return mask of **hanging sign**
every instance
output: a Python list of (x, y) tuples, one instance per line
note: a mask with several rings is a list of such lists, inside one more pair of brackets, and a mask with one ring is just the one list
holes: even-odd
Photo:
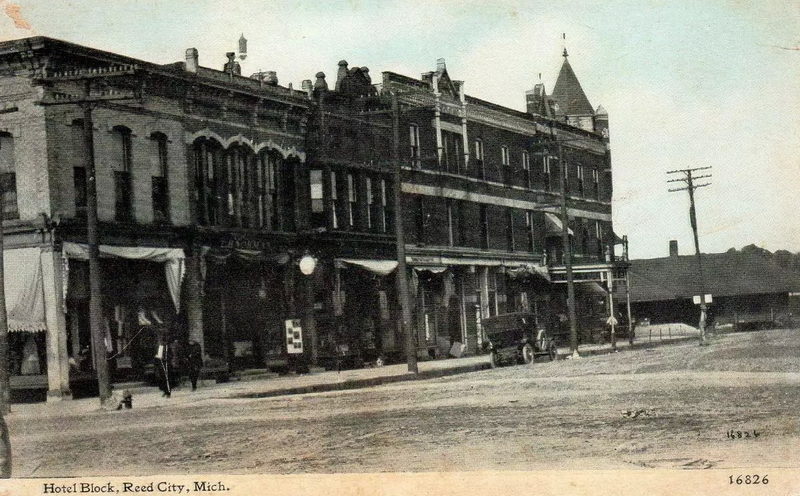
[(289, 319), (285, 321), (287, 352), (290, 354), (303, 354), (302, 328), (300, 319)]

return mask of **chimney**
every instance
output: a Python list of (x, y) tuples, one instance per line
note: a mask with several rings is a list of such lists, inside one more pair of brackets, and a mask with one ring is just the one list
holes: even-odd
[(343, 80), (347, 77), (348, 73), (348, 62), (345, 60), (340, 60), (338, 63), (337, 80), (336, 78), (335, 89), (336, 91), (340, 91)]
[(678, 244), (677, 240), (670, 240), (669, 243), (669, 253), (670, 257), (678, 257)]
[(313, 84), (311, 80), (307, 79), (302, 81), (301, 86), (302, 90), (307, 93), (309, 99), (312, 95), (313, 89)]
[(318, 72), (315, 76), (316, 80), (313, 86), (314, 91), (315, 95), (321, 93), (328, 92), (328, 85), (326, 81), (324, 72)]
[(197, 73), (199, 64), (199, 54), (197, 48), (190, 48), (185, 50), (185, 70), (193, 73)]
[(445, 71), (446, 69), (445, 59), (443, 58), (438, 58), (436, 62), (436, 71), (437, 73), (441, 73)]

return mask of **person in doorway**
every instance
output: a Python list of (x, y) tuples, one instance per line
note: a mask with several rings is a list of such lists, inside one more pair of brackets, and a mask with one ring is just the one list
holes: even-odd
[(186, 359), (189, 378), (191, 383), (192, 391), (197, 390), (197, 383), (203, 364), (202, 349), (199, 343), (193, 339), (190, 339), (187, 348)]

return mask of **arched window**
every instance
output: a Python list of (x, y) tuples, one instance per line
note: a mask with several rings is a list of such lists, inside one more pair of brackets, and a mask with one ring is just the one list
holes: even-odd
[(169, 211), (168, 148), (168, 140), (166, 135), (162, 133), (154, 133), (150, 136), (151, 140), (151, 185), (152, 197), (153, 219), (155, 223), (166, 223), (170, 222)]
[(258, 197), (259, 211), (259, 226), (271, 230), (280, 230), (280, 199), (278, 194), (279, 190), (279, 178), (281, 159), (280, 155), (272, 151), (264, 151), (259, 155), (258, 166), (258, 175), (259, 193)]
[(218, 225), (222, 217), (220, 212), (226, 204), (222, 202), (224, 190), (222, 160), (222, 147), (217, 141), (201, 138), (194, 142), (192, 148), (194, 159), (194, 199), (196, 211), (196, 220), (201, 225)]
[(17, 198), (16, 175), (16, 171), (14, 155), (14, 138), (8, 133), (0, 133), (0, 194), (2, 194), (2, 209), (3, 219), (15, 219), (19, 218)]
[(114, 168), (115, 188), (115, 220), (122, 222), (133, 222), (133, 198), (132, 173), (131, 130), (123, 126), (115, 126), (112, 130), (112, 140), (113, 144), (112, 153), (112, 167)]

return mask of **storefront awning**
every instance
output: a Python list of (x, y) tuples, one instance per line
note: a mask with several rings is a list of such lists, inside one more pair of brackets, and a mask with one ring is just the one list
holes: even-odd
[(3, 267), (5, 276), (4, 281), (5, 297), (8, 311), (8, 332), (38, 332), (47, 330), (44, 309), (44, 298), (40, 248), (33, 248), (11, 249), (4, 251)]
[(550, 281), (550, 277), (549, 272), (546, 266), (535, 264), (523, 264), (519, 265), (512, 265), (506, 266), (506, 272), (513, 278), (518, 278), (535, 275), (543, 278), (548, 281)]
[(432, 265), (417, 265), (412, 267), (416, 271), (427, 271), (436, 274), (441, 273), (447, 270), (448, 266)]
[[(562, 235), (563, 229), (563, 224), (561, 220), (558, 216), (554, 214), (549, 212), (545, 212), (546, 230), (548, 236)], [(568, 235), (574, 235), (573, 231), (568, 227)]]
[(226, 249), (203, 247), (203, 255), (218, 263), (223, 263), (232, 258), (247, 262), (262, 262), (283, 265), (289, 262), (290, 258), (289, 254), (284, 252), (272, 253), (266, 253), (260, 250), (234, 249)]
[[(101, 245), (99, 247), (100, 256), (106, 258), (120, 258), (142, 260), (165, 264), (165, 274), (167, 285), (177, 313), (180, 309), (180, 291), (185, 269), (184, 261), (185, 257), (184, 250), (177, 248), (136, 247)], [(80, 260), (88, 260), (88, 245), (70, 242), (63, 242), (62, 253), (64, 257)]]
[(338, 266), (345, 266), (349, 265), (358, 267), (369, 271), (378, 275), (385, 276), (392, 272), (396, 269), (398, 262), (393, 260), (380, 260), (358, 259), (334, 259)]

